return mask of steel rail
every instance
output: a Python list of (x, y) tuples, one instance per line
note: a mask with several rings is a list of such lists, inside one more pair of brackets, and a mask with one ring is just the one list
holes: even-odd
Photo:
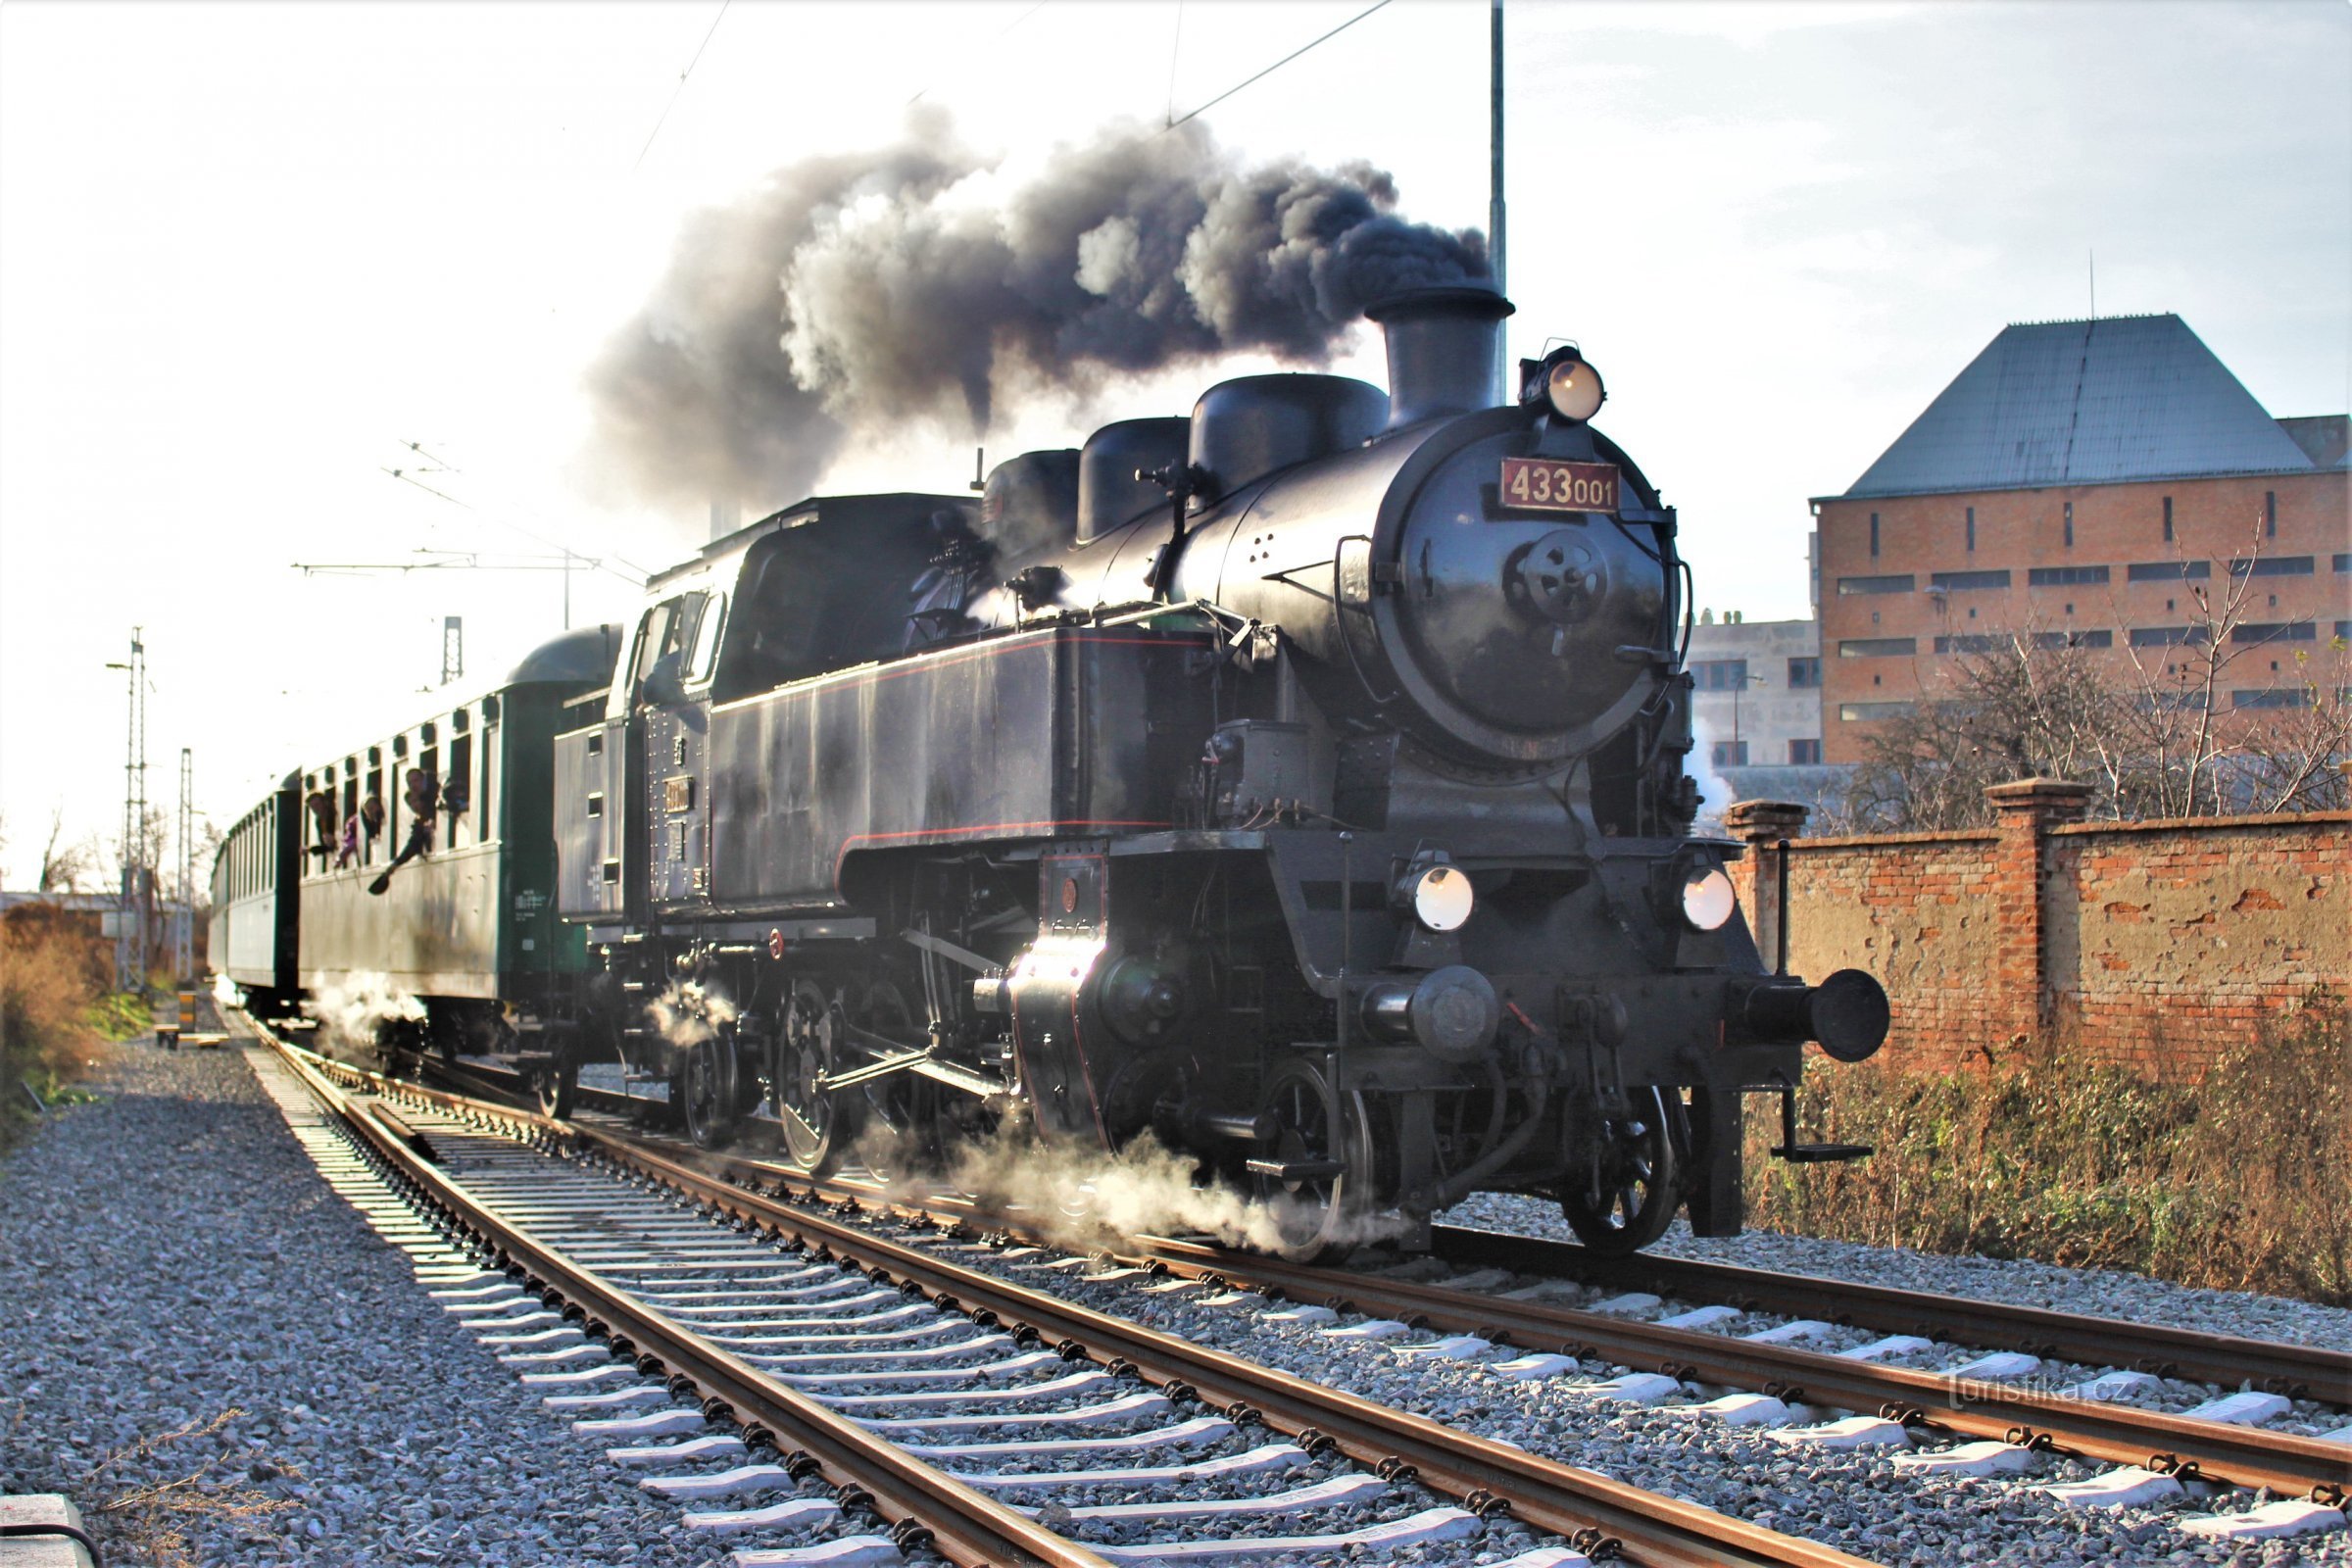
[[(1552, 1303), (1521, 1302), (1447, 1288), (1348, 1275), (1203, 1244), (1139, 1237), (1114, 1250), (1130, 1261), (1269, 1290), (1298, 1301), (1380, 1307), (1385, 1314), (1528, 1348), (1560, 1349), (1688, 1381), (1757, 1390), (1788, 1400), (1877, 1413), (1929, 1431), (2006, 1442), (2085, 1458), (2337, 1503), (2352, 1494), (2352, 1452), (2324, 1440), (2015, 1388), (1999, 1382), (1874, 1364), (1804, 1349), (1594, 1314)], [(906, 1216), (924, 1215), (1043, 1239), (1014, 1220), (981, 1213), (967, 1201), (903, 1198), (836, 1180), (816, 1182), (773, 1163), (697, 1151), (691, 1157), (733, 1180), (767, 1182), (822, 1200), (874, 1203)], [(1844, 1315), (1844, 1281), (1804, 1279), (1811, 1301), (1790, 1311)], [(2106, 1325), (2074, 1324), (2072, 1340), (2102, 1364), (2116, 1363), (2082, 1340)], [(2257, 1345), (2272, 1362), (2300, 1353), (2294, 1346)], [(2313, 1348), (2307, 1356), (2325, 1381), (2332, 1353)], [(1958, 1331), (1911, 1320), (1893, 1330)], [(2135, 1326), (2115, 1325), (2119, 1347)], [(2224, 1383), (2255, 1378), (2242, 1366)], [(2220, 1337), (2155, 1332), (2230, 1344)]]
[[(784, 1453), (787, 1469), (813, 1462), (845, 1501), (862, 1500), (892, 1525), (892, 1539), (910, 1548), (921, 1544), (966, 1568), (1110, 1568), (1105, 1559), (971, 1489), (703, 1339), (497, 1213), (436, 1168), (393, 1129), (345, 1096), (297, 1049), (273, 1041), (290, 1067), (331, 1111), (383, 1159), (417, 1200), (493, 1252), (501, 1268), (525, 1276), (527, 1291), (556, 1298), (584, 1316), (584, 1330), (650, 1376), (668, 1374), (674, 1393), (690, 1383), (708, 1417), (740, 1421), (749, 1445), (772, 1445)], [(563, 1126), (532, 1117), (541, 1132)]]
[[(345, 1066), (341, 1070), (395, 1095), (409, 1095), (597, 1154), (625, 1171), (668, 1186), (723, 1216), (830, 1258), (1012, 1332), (1028, 1331), (1073, 1359), (1083, 1357), (1235, 1414), (1254, 1417), (1312, 1450), (1334, 1449), (1386, 1475), (1409, 1477), (1484, 1515), (1503, 1514), (1554, 1534), (1597, 1559), (1612, 1556), (1659, 1568), (1866, 1568), (1866, 1561), (1826, 1544), (1786, 1535), (1392, 1408), (1009, 1282), (816, 1211), (819, 1205), (861, 1208), (858, 1198), (826, 1192), (756, 1162), (717, 1157), (728, 1176), (691, 1165), (605, 1128), (396, 1082)], [(782, 1181), (797, 1199), (745, 1188), (738, 1181)]]
[(1742, 1309), (1820, 1317), (1883, 1333), (1918, 1334), (1962, 1344), (2236, 1387), (2246, 1381), (2269, 1392), (2352, 1406), (2352, 1351), (2281, 1344), (2161, 1326), (2084, 1318), (2052, 1310), (1646, 1253), (1607, 1259), (1570, 1243), (1444, 1225), (1434, 1231), (1435, 1255), (1466, 1268), (1493, 1266), (1690, 1299), (1726, 1301)]
[(2005, 1383), (1884, 1365), (1799, 1348), (1592, 1313), (1550, 1303), (1509, 1300), (1436, 1286), (1359, 1276), (1342, 1278), (1324, 1270), (1199, 1244), (1149, 1239), (1128, 1244), (1121, 1252), (1182, 1273), (1220, 1278), (1235, 1287), (1276, 1291), (1295, 1300), (1366, 1310), (1515, 1346), (1591, 1357), (1686, 1381), (1757, 1390), (1788, 1400), (1882, 1414), (1910, 1426), (1976, 1439), (1993, 1439), (2110, 1462), (2338, 1503), (2352, 1487), (2352, 1449), (2324, 1440), (2013, 1388)]

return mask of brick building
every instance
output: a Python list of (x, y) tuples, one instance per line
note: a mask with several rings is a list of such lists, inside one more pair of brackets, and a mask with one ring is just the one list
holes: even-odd
[(2352, 634), (2352, 508), (2345, 415), (2274, 419), (2177, 315), (2012, 325), (2003, 330), (1843, 495), (1817, 497), (1825, 760), (1856, 761), (1869, 729), (1933, 694), (1951, 660), (2010, 633), (2108, 651), (2119, 667), (2162, 662), (2166, 648), (2193, 638), (2191, 594), (2199, 584), (2217, 598), (2234, 580), (2253, 594), (2232, 641), (2252, 645), (2229, 668), (2227, 705), (2256, 710), (2301, 702), (2310, 664), (2296, 661)]

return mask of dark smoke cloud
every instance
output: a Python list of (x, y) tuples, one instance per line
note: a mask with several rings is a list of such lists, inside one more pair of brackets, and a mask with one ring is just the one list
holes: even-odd
[(988, 190), (992, 163), (957, 145), (943, 119), (928, 119), (882, 151), (813, 159), (777, 172), (742, 201), (693, 218), (652, 301), (612, 342), (589, 375), (602, 445), (649, 498), (696, 503), (714, 498), (772, 506), (801, 497), (851, 433), (922, 419), (983, 434), (1002, 408), (1039, 394), (1086, 400), (1112, 378), (1250, 350), (1305, 367), (1327, 363), (1365, 305), (1402, 287), (1485, 278), (1485, 239), (1399, 220), (1394, 180), (1364, 163), (1323, 172), (1292, 161), (1246, 169), (1196, 124), (1170, 131), (1114, 125), (1087, 146), (1061, 149), (1032, 179), (1009, 191)]

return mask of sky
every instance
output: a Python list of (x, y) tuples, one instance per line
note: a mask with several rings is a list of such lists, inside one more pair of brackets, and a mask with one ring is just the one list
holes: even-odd
[[(0, 883), (27, 885), (52, 828), (113, 848), (123, 808), (125, 655), (135, 626), (147, 648), (149, 798), (171, 804), (186, 747), (200, 814), (224, 828), (281, 776), (436, 709), (445, 615), (464, 618), (466, 688), (483, 687), (562, 626), (633, 615), (638, 575), (686, 556), (708, 535), (708, 514), (647, 509), (595, 452), (583, 372), (661, 277), (682, 220), (798, 159), (888, 143), (919, 102), (1016, 170), (1113, 122), (1184, 116), (1360, 13), (1369, 0), (875, 3), (162, 4), (8, 0), (0, 25)], [(1701, 604), (1759, 619), (1806, 614), (1807, 498), (1841, 491), (2006, 322), (2084, 317), (2099, 315), (2177, 311), (2277, 416), (2352, 409), (2352, 7), (2339, 0), (1776, 5), (1507, 0), (1506, 74), (1511, 350), (1574, 337), (1608, 380), (1601, 425), (1679, 507)], [(1488, 207), (1488, 7), (1473, 0), (1396, 0), (1201, 115), (1219, 141), (1250, 159), (1366, 160), (1394, 173), (1409, 218), (1483, 228)], [(973, 463), (970, 431), (913, 428), (841, 457), (822, 489), (962, 489)], [(1235, 365), (1115, 387), (1085, 418), (1180, 412)], [(983, 436), (992, 458), (1084, 439), (1067, 407), (1011, 411)], [(414, 563), (421, 551), (461, 552), (495, 569), (319, 574), (310, 564)], [(1378, 339), (1366, 330), (1335, 368), (1384, 381)]]

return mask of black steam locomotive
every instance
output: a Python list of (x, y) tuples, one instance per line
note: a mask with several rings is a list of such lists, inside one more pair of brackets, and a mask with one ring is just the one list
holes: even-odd
[(616, 1059), (662, 1080), (686, 1130), (709, 1146), (769, 1121), (785, 1158), (813, 1172), (853, 1157), (885, 1174), (998, 1129), (1115, 1151), (1148, 1132), (1263, 1199), (1295, 1256), (1345, 1247), (1376, 1214), (1409, 1243), (1435, 1212), (1479, 1190), (1553, 1195), (1589, 1246), (1623, 1252), (1654, 1241), (1684, 1202), (1702, 1235), (1740, 1229), (1742, 1096), (1794, 1093), (1806, 1039), (1850, 1061), (1876, 1051), (1887, 1027), (1885, 992), (1854, 970), (1810, 987), (1761, 962), (1722, 866), (1735, 845), (1690, 836), (1689, 600), (1672, 509), (1592, 423), (1602, 383), (1573, 347), (1523, 364), (1519, 402), (1489, 406), (1504, 300), (1483, 288), (1406, 294), (1369, 312), (1386, 332), (1392, 393), (1334, 375), (1255, 375), (1211, 387), (1189, 416), (1109, 424), (1078, 450), (1030, 453), (995, 468), (978, 498), (904, 494), (813, 499), (735, 532), (661, 575), (606, 687), (565, 690), (552, 739), (553, 886), (531, 910), (557, 927), (549, 962), (579, 974), (546, 986), (518, 1037), (561, 1109), (582, 1065)]

